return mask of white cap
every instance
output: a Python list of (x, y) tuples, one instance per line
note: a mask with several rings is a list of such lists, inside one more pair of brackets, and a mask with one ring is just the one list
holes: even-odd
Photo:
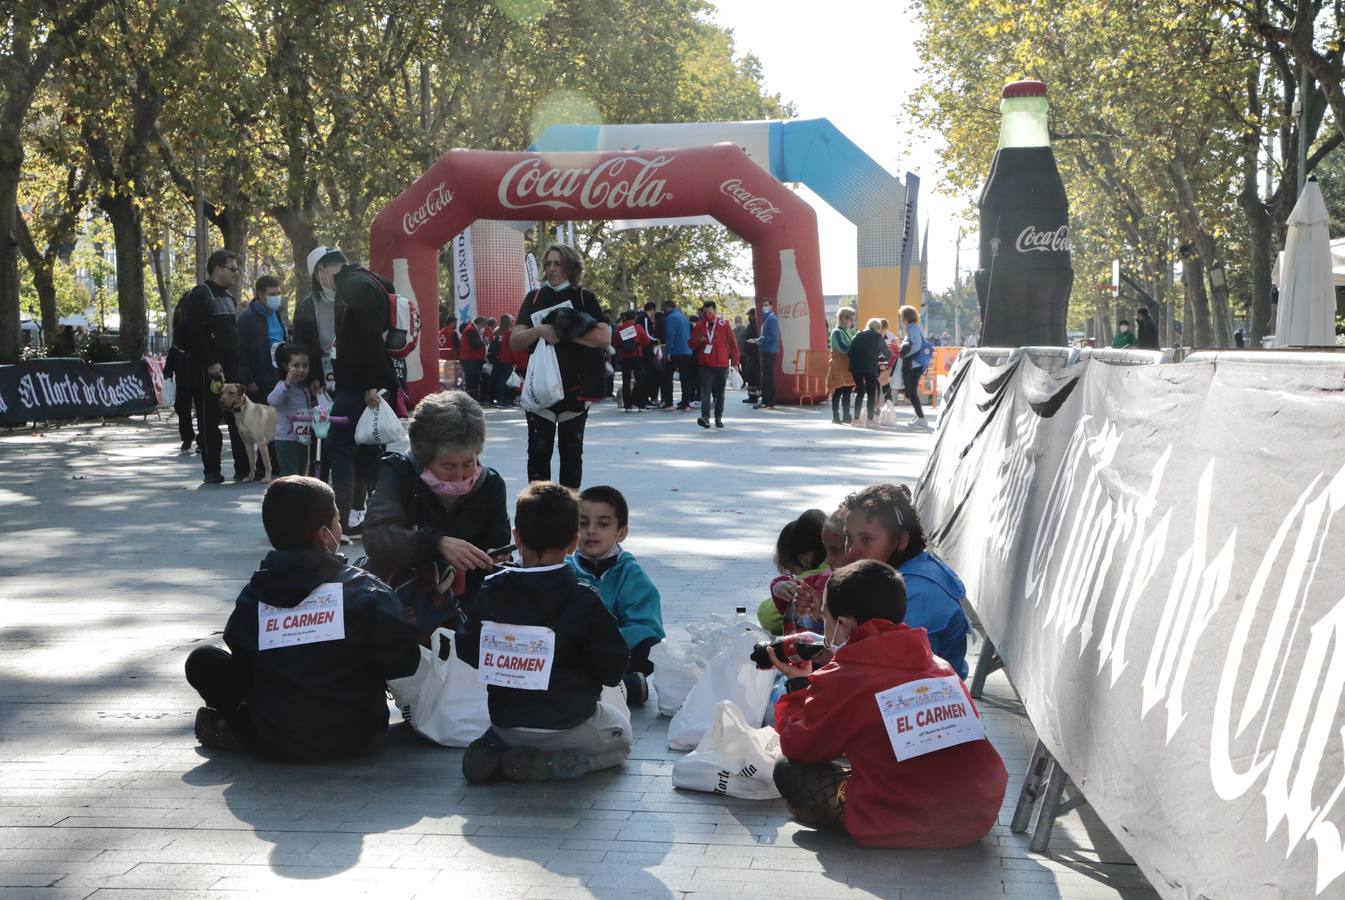
[(326, 257), (330, 255), (335, 255), (340, 257), (343, 264), (346, 260), (344, 255), (340, 249), (335, 247), (319, 246), (309, 253), (307, 260), (307, 266), (310, 277), (312, 277), (318, 264)]

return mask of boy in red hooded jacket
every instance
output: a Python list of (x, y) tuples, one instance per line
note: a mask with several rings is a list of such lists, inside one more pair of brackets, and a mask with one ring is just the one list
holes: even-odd
[(723, 429), (724, 394), (729, 366), (737, 367), (739, 363), (739, 350), (729, 321), (718, 317), (715, 301), (705, 301), (701, 314), (692, 331), (689, 343), (693, 353), (699, 361), (701, 390), (701, 414), (696, 423), (706, 429), (711, 428), (710, 419), (713, 412), (714, 427)]
[[(968, 739), (968, 730), (980, 734), (979, 715), (952, 667), (932, 654), (925, 630), (900, 624), (905, 612), (905, 589), (900, 575), (885, 563), (864, 559), (833, 572), (824, 595), (823, 614), (828, 645), (837, 648), (832, 661), (814, 673), (809, 662), (793, 666), (770, 655), (777, 668), (789, 677), (788, 691), (776, 704), (775, 719), (784, 755), (774, 771), (775, 782), (797, 822), (821, 828), (843, 828), (862, 846), (949, 848), (975, 843), (993, 827), (1004, 796), (1008, 775), (996, 750), (984, 736)], [(943, 735), (941, 748), (931, 750), (914, 742), (933, 728)], [(889, 690), (916, 681), (906, 700), (915, 704), (904, 708)], [(925, 698), (946, 695), (946, 699), (923, 706)], [(833, 761), (842, 755), (850, 761), (848, 767)]]

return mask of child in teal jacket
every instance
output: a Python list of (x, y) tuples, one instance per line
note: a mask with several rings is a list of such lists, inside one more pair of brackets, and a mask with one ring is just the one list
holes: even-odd
[(592, 486), (580, 494), (580, 531), (578, 548), (566, 558), (581, 580), (587, 581), (597, 589), (605, 606), (615, 617), (630, 652), (626, 682), (628, 702), (641, 705), (647, 697), (646, 677), (654, 672), (649, 657), (650, 649), (665, 637), (659, 592), (632, 554), (621, 549), (620, 544), (628, 535), (628, 504), (616, 487)]

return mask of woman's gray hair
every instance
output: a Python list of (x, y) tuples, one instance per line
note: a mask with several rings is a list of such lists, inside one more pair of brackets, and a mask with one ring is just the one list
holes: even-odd
[(866, 326), (867, 330), (881, 333), (883, 322), (880, 318), (870, 318), (867, 322)]
[(411, 417), (408, 431), (411, 453), (417, 464), (423, 468), (445, 454), (480, 453), (485, 445), (485, 419), (480, 404), (464, 391), (443, 391), (426, 396), (418, 403)]

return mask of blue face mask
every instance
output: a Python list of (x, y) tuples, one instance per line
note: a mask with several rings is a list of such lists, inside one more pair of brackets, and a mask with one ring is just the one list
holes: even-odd
[(278, 311), (283, 305), (283, 297), (279, 295), (265, 297), (265, 304), (270, 311)]

